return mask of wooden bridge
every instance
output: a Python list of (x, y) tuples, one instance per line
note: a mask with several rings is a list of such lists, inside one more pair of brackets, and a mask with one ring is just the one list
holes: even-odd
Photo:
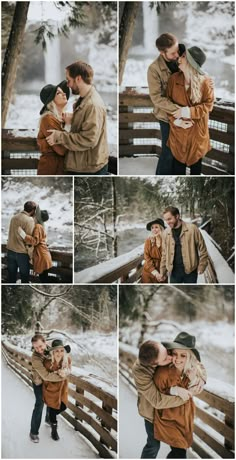
[[(234, 389), (230, 386), (232, 394), (228, 400), (216, 393), (209, 383), (209, 390), (207, 384), (205, 390), (194, 399), (196, 410), (196, 415), (194, 427), (194, 438), (192, 446), (193, 451), (199, 455), (203, 459), (211, 458), (235, 458), (234, 453)], [(137, 357), (133, 351), (134, 348), (120, 342), (120, 373), (122, 377), (133, 390), (137, 394), (132, 372), (132, 366)]]
[[(73, 277), (73, 257), (71, 252), (66, 252), (61, 250), (61, 248), (54, 248), (52, 251), (49, 247), (50, 253), (52, 258), (53, 266), (50, 270), (48, 276), (49, 278), (48, 283), (72, 283)], [(2, 246), (2, 283), (8, 283), (7, 255), (7, 248), (4, 243)], [(33, 272), (33, 268), (31, 268), (30, 273), (30, 282), (35, 283), (41, 283), (38, 277), (34, 276)], [(18, 280), (19, 278), (19, 272), (18, 274)]]
[[(159, 157), (161, 153), (161, 134), (159, 124), (153, 113), (153, 105), (149, 96), (147, 88), (126, 87), (124, 91), (119, 94), (119, 134), (120, 138), (119, 143), (119, 157), (150, 156), (154, 156)], [(234, 175), (234, 103), (224, 101), (217, 99), (214, 105), (214, 109), (210, 114), (209, 126), (212, 149), (203, 160), (202, 169), (203, 174), (208, 175)]]
[[(117, 451), (117, 442), (116, 438), (117, 426), (117, 400), (115, 396), (102, 389), (84, 377), (77, 376), (72, 373), (69, 377), (69, 401), (67, 410), (61, 414), (69, 423), (72, 429), (80, 432), (93, 446), (101, 458), (114, 458)], [(31, 358), (27, 353), (19, 351), (19, 347), (15, 347), (7, 342), (2, 341), (2, 350), (3, 356), (8, 366), (30, 386), (32, 386), (31, 373), (31, 366), (32, 368)]]
[[(37, 136), (37, 130), (29, 129), (31, 130), (21, 129), (2, 129), (2, 175), (36, 175), (37, 173), (38, 162), (40, 157), (40, 153), (38, 147), (36, 138)], [(117, 158), (114, 156), (109, 156), (108, 169), (109, 173), (116, 175), (117, 173)]]
[[(134, 283), (140, 283), (144, 260), (144, 245), (142, 244), (126, 254), (123, 254), (115, 258), (83, 270), (74, 274), (75, 282), (78, 283), (112, 283), (116, 282), (129, 284)], [(208, 222), (208, 221), (200, 228), (205, 241), (209, 255), (208, 264), (204, 274), (198, 277), (198, 283), (208, 283), (213, 284), (217, 283), (222, 284), (234, 283), (234, 274), (230, 267), (221, 254), (217, 244), (204, 229)]]

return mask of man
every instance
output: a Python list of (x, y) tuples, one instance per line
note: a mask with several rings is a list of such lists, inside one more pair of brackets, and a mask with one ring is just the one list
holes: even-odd
[[(173, 157), (170, 149), (166, 145), (169, 135), (169, 131), (168, 114), (174, 114), (179, 107), (178, 105), (171, 102), (166, 96), (166, 92), (168, 80), (171, 75), (179, 70), (178, 68), (177, 61), (178, 57), (183, 54), (185, 47), (184, 45), (180, 44), (175, 36), (169, 33), (165, 33), (156, 39), (156, 46), (160, 54), (152, 63), (149, 67), (147, 77), (150, 97), (154, 106), (154, 113), (160, 124), (162, 143), (162, 152), (159, 159), (156, 172), (157, 175), (171, 175), (173, 166)], [(192, 126), (192, 122), (188, 121), (184, 123), (184, 130)]]
[(29, 283), (29, 277), (30, 265), (27, 247), (18, 232), (19, 225), (24, 231), (28, 235), (32, 235), (35, 224), (33, 217), (35, 215), (36, 207), (36, 203), (32, 201), (27, 201), (24, 205), (24, 210), (18, 213), (11, 218), (8, 235), (7, 249), (8, 249), (7, 257), (8, 261), (8, 283), (16, 283), (17, 277), (17, 272), (19, 267), (20, 274), (20, 278), (22, 283)]
[(185, 222), (180, 218), (180, 214), (178, 208), (170, 206), (164, 210), (163, 217), (169, 227), (165, 230), (163, 240), (161, 265), (160, 270), (162, 277), (168, 273), (170, 273), (170, 283), (196, 283), (198, 275), (204, 272), (208, 263), (208, 252), (204, 240), (200, 231), (195, 224), (190, 224)]
[[(142, 451), (141, 458), (156, 458), (157, 455), (160, 448), (160, 441), (154, 438), (154, 413), (155, 409), (173, 408), (183, 405), (191, 397), (201, 392), (206, 379), (206, 373), (204, 367), (202, 371), (205, 380), (201, 379), (197, 382), (194, 390), (187, 390), (183, 388), (175, 386), (170, 389), (170, 396), (160, 393), (154, 382), (153, 377), (157, 366), (166, 366), (172, 362), (172, 356), (168, 355), (167, 349), (159, 342), (148, 340), (141, 345), (138, 358), (134, 364), (133, 369), (133, 374), (138, 394), (138, 409), (139, 413), (144, 419), (147, 436), (147, 441)], [(187, 334), (185, 333), (180, 333), (179, 336), (182, 334)]]
[[(103, 175), (108, 173), (108, 150), (106, 120), (106, 109), (103, 101), (97, 91), (92, 85), (93, 77), (93, 70), (91, 66), (81, 61), (69, 65), (66, 69), (67, 86), (72, 89), (72, 93), (80, 96), (74, 106), (74, 110), (71, 121), (71, 133), (54, 130), (47, 130), (52, 133), (47, 137), (48, 145), (61, 144), (68, 149), (65, 160), (65, 168), (68, 174), (81, 175)], [(70, 118), (66, 113), (64, 120), (68, 122)]]
[[(35, 396), (35, 405), (33, 411), (31, 420), (30, 439), (35, 443), (39, 443), (39, 429), (41, 424), (42, 414), (44, 404), (42, 394), (42, 386), (43, 380), (54, 382), (58, 382), (64, 380), (60, 375), (52, 372), (48, 372), (46, 368), (44, 367), (43, 362), (45, 358), (45, 353), (47, 349), (46, 342), (44, 336), (40, 334), (36, 334), (31, 340), (33, 349), (34, 349), (32, 356), (32, 375), (33, 389)], [(47, 416), (46, 417), (46, 421), (50, 423)]]

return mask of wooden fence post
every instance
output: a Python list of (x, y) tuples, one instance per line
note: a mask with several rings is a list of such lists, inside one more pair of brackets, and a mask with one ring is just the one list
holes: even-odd
[[(76, 393), (83, 395), (84, 395), (84, 390), (82, 389), (77, 386), (76, 387)], [(82, 403), (78, 402), (75, 398), (75, 406), (78, 407), (82, 408), (84, 407)], [(75, 420), (79, 420), (82, 424), (83, 420), (83, 419), (77, 416), (75, 416)], [(75, 430), (76, 431), (78, 431), (76, 427)]]

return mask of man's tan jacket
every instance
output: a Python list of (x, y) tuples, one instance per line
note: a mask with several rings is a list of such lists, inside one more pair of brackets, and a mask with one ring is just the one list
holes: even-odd
[(56, 131), (55, 136), (56, 144), (61, 144), (69, 150), (65, 158), (65, 168), (68, 172), (72, 171), (86, 173), (95, 173), (104, 167), (108, 162), (109, 150), (108, 152), (106, 117), (106, 108), (102, 99), (94, 87), (92, 87), (83, 99), (80, 105), (75, 109), (72, 120), (71, 131), (69, 132)]
[(35, 351), (34, 351), (32, 355), (32, 367), (31, 374), (32, 380), (35, 385), (39, 385), (43, 383), (43, 381), (58, 382), (63, 380), (65, 379), (61, 377), (56, 373), (50, 372), (45, 368), (43, 363), (45, 359), (45, 356), (40, 354)]
[[(208, 254), (206, 246), (204, 240), (200, 231), (196, 225), (192, 224), (186, 223), (182, 220), (182, 228), (180, 236), (181, 245), (181, 249), (185, 273), (188, 274), (192, 272), (197, 269), (202, 273), (204, 272), (207, 266), (208, 262)], [(173, 269), (173, 264), (175, 252), (175, 241), (172, 235), (172, 228), (167, 228), (164, 233), (162, 245), (162, 256), (160, 268), (160, 272), (163, 277), (168, 271), (169, 275)]]
[(171, 396), (160, 393), (155, 384), (153, 378), (156, 368), (149, 366), (143, 366), (137, 358), (134, 364), (132, 370), (135, 382), (136, 387), (138, 392), (138, 408), (139, 414), (147, 420), (153, 423), (154, 417), (154, 409), (160, 409), (176, 407), (183, 405), (184, 403), (183, 399), (177, 396)]
[(167, 85), (169, 77), (171, 76), (171, 72), (169, 68), (168, 68), (164, 59), (160, 54), (149, 66), (147, 75), (149, 90), (149, 94), (154, 107), (154, 114), (158, 120), (168, 122), (168, 115), (171, 114), (179, 108), (179, 106), (170, 101), (166, 96)]
[(7, 249), (11, 250), (15, 252), (20, 253), (27, 254), (27, 249), (24, 241), (18, 233), (18, 227), (21, 226), (27, 235), (32, 235), (35, 224), (34, 218), (30, 216), (26, 211), (22, 211), (11, 218), (8, 234)]

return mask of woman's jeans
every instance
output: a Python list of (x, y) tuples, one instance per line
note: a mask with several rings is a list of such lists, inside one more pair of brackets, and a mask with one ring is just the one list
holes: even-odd
[(57, 423), (57, 415), (64, 411), (65, 411), (66, 407), (66, 406), (62, 401), (60, 408), (61, 409), (56, 409), (49, 407), (49, 419), (51, 423)]
[(172, 175), (173, 173), (173, 162), (174, 158), (170, 149), (166, 144), (168, 140), (170, 128), (169, 123), (163, 121), (159, 121), (160, 125), (161, 134), (162, 140), (162, 151), (158, 161), (156, 172), (156, 175)]
[[(186, 175), (186, 164), (180, 162), (174, 158), (173, 165), (173, 174), (176, 175)], [(198, 162), (197, 162), (190, 166), (190, 174), (193, 175), (201, 175), (201, 167), (202, 159), (199, 159)]]
[(33, 389), (35, 396), (36, 399), (35, 404), (32, 415), (31, 422), (31, 434), (38, 435), (39, 433), (39, 429), (41, 424), (42, 414), (44, 403), (42, 397), (42, 384), (38, 385), (33, 384)]
[(156, 458), (159, 450), (160, 448), (160, 441), (155, 439), (154, 436), (154, 424), (145, 419), (144, 421), (145, 423), (145, 427), (147, 435), (147, 441), (142, 451), (141, 458), (149, 459)]
[(176, 458), (183, 459), (187, 458), (186, 453), (187, 455), (187, 451), (185, 449), (179, 448), (174, 447), (170, 446), (171, 447), (171, 451), (170, 452), (167, 456), (166, 458)]

